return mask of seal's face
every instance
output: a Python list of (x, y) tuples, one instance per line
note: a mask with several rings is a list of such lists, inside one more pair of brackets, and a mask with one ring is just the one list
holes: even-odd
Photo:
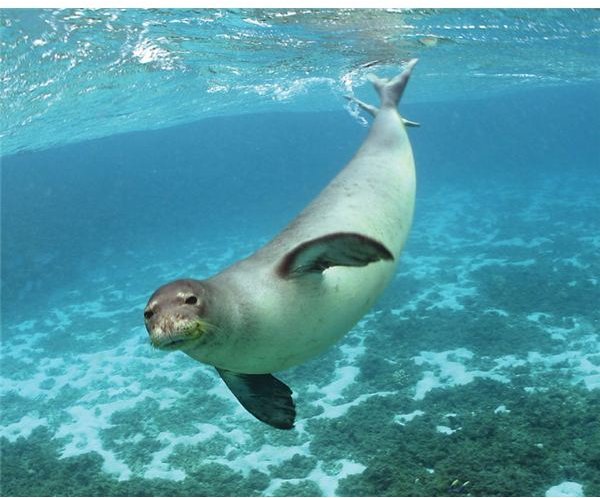
[(200, 281), (187, 279), (172, 282), (159, 288), (151, 297), (144, 311), (145, 325), (150, 337), (153, 346), (166, 350), (186, 349), (199, 341), (205, 334), (210, 327), (209, 323), (204, 320), (206, 309), (206, 289)]

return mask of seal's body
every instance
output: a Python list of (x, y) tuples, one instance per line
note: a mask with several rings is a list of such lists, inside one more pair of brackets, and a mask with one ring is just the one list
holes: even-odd
[(415, 175), (412, 151), (405, 127), (406, 122), (399, 114), (396, 107), (417, 60), (412, 60), (402, 74), (390, 81), (371, 78), (382, 99), (379, 110), (357, 100), (360, 106), (375, 116), (370, 132), (353, 159), (311, 203), (274, 239), (254, 254), (207, 280), (179, 280), (159, 288), (150, 299), (145, 311), (146, 325), (154, 345), (163, 349), (179, 349), (198, 361), (213, 365), (242, 404), (260, 420), (280, 428), (292, 428), (295, 415), (290, 389), (269, 374), (298, 364), (318, 354), (347, 333), (372, 305), (392, 278), (412, 221), (415, 196)]

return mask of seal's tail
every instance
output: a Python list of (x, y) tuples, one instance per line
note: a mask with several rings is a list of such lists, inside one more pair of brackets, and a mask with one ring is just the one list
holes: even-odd
[(380, 78), (372, 74), (368, 75), (368, 79), (372, 82), (381, 99), (381, 108), (390, 107), (397, 107), (400, 100), (411, 75), (413, 67), (414, 67), (419, 59), (414, 58), (408, 62), (403, 72), (390, 80)]
[[(372, 82), (380, 97), (381, 101), (381, 105), (380, 109), (389, 108), (396, 108), (403, 94), (414, 67), (419, 60), (415, 58), (408, 62), (402, 73), (391, 79), (386, 79), (380, 78), (373, 74), (367, 75), (368, 79)], [(347, 96), (348, 99), (354, 102), (360, 107), (374, 116), (378, 113), (379, 109), (376, 107), (361, 101), (352, 96)], [(406, 126), (419, 126), (419, 124), (414, 122), (403, 119)]]

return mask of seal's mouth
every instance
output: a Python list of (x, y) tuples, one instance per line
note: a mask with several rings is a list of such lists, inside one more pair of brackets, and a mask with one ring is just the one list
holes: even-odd
[(152, 340), (152, 343), (156, 348), (164, 350), (174, 350), (181, 349), (184, 345), (192, 340), (188, 338), (176, 338), (172, 339), (168, 338), (164, 340)]
[(200, 319), (197, 319), (173, 330), (163, 329), (155, 330), (151, 333), (150, 338), (152, 344), (155, 348), (168, 351), (182, 349), (188, 344), (202, 337), (210, 327), (208, 323)]

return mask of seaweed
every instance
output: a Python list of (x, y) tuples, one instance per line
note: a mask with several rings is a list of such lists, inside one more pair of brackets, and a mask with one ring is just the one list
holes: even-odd
[(274, 496), (321, 496), (322, 492), (318, 485), (314, 482), (309, 480), (304, 480), (302, 481), (293, 483), (289, 482), (284, 482), (274, 491)]
[(316, 458), (297, 454), (290, 459), (285, 461), (279, 465), (273, 465), (269, 467), (270, 475), (271, 478), (289, 479), (301, 479), (307, 477), (310, 472), (316, 467), (318, 462)]
[[(511, 386), (479, 378), (469, 385), (457, 387), (450, 394), (442, 390), (432, 392), (423, 400), (421, 408), (427, 413), (400, 428), (379, 421), (377, 430), (369, 432), (367, 437), (354, 438), (352, 457), (366, 465), (368, 469), (361, 475), (349, 476), (340, 483), (338, 494), (364, 496), (477, 495), (498, 496), (543, 495), (549, 483), (573, 480), (586, 483), (585, 492), (591, 495), (598, 490), (598, 445), (594, 445), (600, 438), (600, 393), (571, 387), (550, 389), (546, 392), (528, 394)], [(441, 423), (442, 413), (452, 413), (452, 423), (457, 430), (449, 436), (435, 433), (435, 425)], [(320, 432), (315, 444), (333, 444), (347, 428), (333, 425), (327, 439)], [(355, 423), (365, 425), (366, 412), (355, 409), (350, 412)], [(496, 413), (493, 407), (502, 404), (508, 407), (508, 413)], [(455, 480), (462, 484), (452, 486)], [(339, 446), (333, 451), (341, 451)]]
[(2, 471), (2, 478), (0, 482), (0, 495), (5, 496), (207, 496), (259, 496), (269, 483), (269, 477), (257, 471), (250, 471), (246, 478), (222, 465), (211, 463), (200, 466), (188, 474), (184, 480), (180, 481), (134, 477), (129, 480), (120, 481), (102, 470), (103, 458), (95, 452), (60, 459), (60, 445), (46, 428), (37, 428), (29, 438), (20, 438), (12, 444), (5, 438), (0, 438), (0, 467)]

